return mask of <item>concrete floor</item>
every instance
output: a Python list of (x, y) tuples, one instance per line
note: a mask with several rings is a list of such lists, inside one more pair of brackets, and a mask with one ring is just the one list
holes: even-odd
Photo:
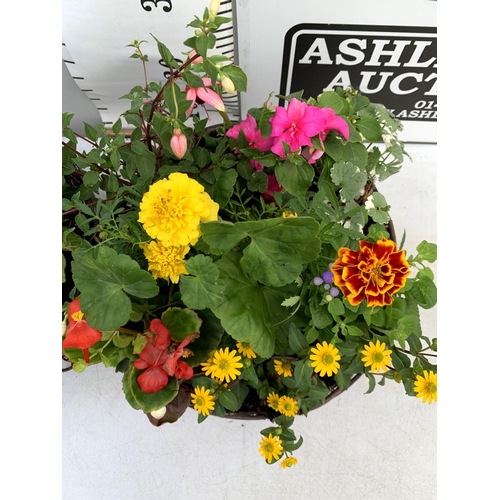
[[(304, 444), (294, 455), (300, 462), (291, 469), (281, 469), (278, 464), (268, 466), (258, 452), (261, 429), (269, 425), (267, 421), (242, 421), (210, 417), (198, 425), (196, 411), (189, 409), (178, 423), (154, 427), (143, 413), (133, 410), (126, 401), (121, 388), (121, 375), (98, 364), (80, 374), (69, 372), (62, 375), (62, 432), (63, 500), (143, 500), (147, 498), (191, 500), (302, 499), (306, 497), (329, 500), (434, 500), (437, 496), (437, 405), (422, 404), (420, 400), (406, 396), (402, 385), (388, 383), (367, 396), (368, 381), (363, 377), (347, 391), (323, 407), (310, 413), (308, 417), (297, 417), (293, 427), (297, 435), (303, 435)], [(405, 249), (411, 254), (422, 239), (436, 243), (437, 167), (437, 145), (408, 144), (407, 149), (414, 161), (405, 163), (401, 172), (377, 186), (390, 204), (398, 241), (406, 230)], [(422, 312), (422, 329), (429, 338), (436, 336), (436, 308)]]

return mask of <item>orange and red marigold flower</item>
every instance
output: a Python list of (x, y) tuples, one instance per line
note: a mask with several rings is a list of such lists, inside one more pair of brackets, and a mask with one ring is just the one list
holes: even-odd
[(360, 240), (358, 252), (344, 247), (338, 250), (338, 259), (332, 264), (331, 269), (334, 275), (334, 282), (340, 289), (351, 305), (358, 305), (366, 298), (369, 307), (391, 305), (393, 300), (393, 295), (405, 285), (407, 277), (411, 274), (410, 266), (405, 258), (404, 250), (397, 251), (396, 243), (383, 237), (383, 238), (375, 243)]

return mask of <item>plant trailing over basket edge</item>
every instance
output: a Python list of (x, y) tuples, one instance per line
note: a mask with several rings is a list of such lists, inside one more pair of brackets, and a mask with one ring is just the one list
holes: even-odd
[[(72, 113), (63, 113), (63, 226), (63, 353), (77, 373), (98, 362), (123, 374), (123, 393), (133, 409), (142, 410), (155, 425), (178, 420), (190, 404), (198, 413), (199, 423), (212, 414), (223, 416), (243, 411), (272, 419), (273, 425), (262, 430), (259, 452), (267, 462), (289, 467), (297, 463), (294, 453), (304, 441), (291, 428), (295, 417), (319, 406), (364, 374), (369, 380), (368, 394), (388, 379), (400, 384), (406, 393), (428, 403), (437, 402), (437, 341), (421, 331), (419, 310), (435, 307), (437, 294), (432, 271), (426, 264), (436, 261), (436, 245), (423, 240), (410, 256), (394, 240), (387, 199), (374, 186), (397, 172), (408, 155), (398, 137), (402, 125), (383, 105), (374, 103), (352, 87), (324, 92), (316, 98), (303, 99), (301, 91), (285, 97), (286, 107), (272, 105), (273, 93), (261, 107), (250, 109), (244, 120), (232, 124), (221, 95), (247, 91), (246, 73), (225, 56), (213, 54), (217, 30), (231, 19), (218, 15), (219, 1), (213, 0), (202, 16), (190, 23), (195, 35), (185, 41), (186, 51), (183, 64), (178, 62), (166, 46), (154, 37), (160, 56), (171, 71), (166, 82), (148, 82), (143, 42), (136, 39), (129, 45), (144, 68), (144, 82), (125, 95), (131, 106), (109, 130), (85, 124), (85, 138), (71, 130)], [(195, 113), (195, 108), (217, 110), (223, 123), (212, 126), (208, 115)]]

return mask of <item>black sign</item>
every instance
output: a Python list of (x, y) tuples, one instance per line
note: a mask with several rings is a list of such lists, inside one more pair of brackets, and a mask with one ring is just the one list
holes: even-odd
[(373, 26), (317, 24), (301, 24), (293, 27), (286, 33), (280, 91), (283, 96), (304, 89), (303, 98), (315, 97), (324, 91), (351, 85), (375, 103), (382, 103), (401, 120), (422, 121), (437, 121), (437, 29), (432, 27)]

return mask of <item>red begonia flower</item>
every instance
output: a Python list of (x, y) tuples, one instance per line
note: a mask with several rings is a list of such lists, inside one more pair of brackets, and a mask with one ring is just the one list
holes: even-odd
[(262, 196), (266, 202), (270, 203), (270, 202), (274, 201), (274, 193), (276, 192), (280, 192), (283, 188), (279, 184), (274, 174), (270, 174), (269, 176), (268, 174), (268, 185), (266, 190), (262, 195)]
[(88, 348), (92, 346), (101, 340), (102, 336), (101, 332), (91, 327), (84, 318), (84, 315), (80, 308), (80, 298), (77, 298), (70, 303), (68, 310), (68, 317), (69, 327), (66, 333), (66, 336), (62, 343), (62, 348), (75, 348), (80, 349), (83, 351), (85, 362), (89, 363), (90, 359), (89, 357)]
[(407, 277), (411, 274), (410, 266), (406, 259), (404, 250), (398, 251), (395, 242), (383, 238), (375, 243), (360, 241), (358, 251), (343, 247), (338, 250), (338, 259), (330, 266), (334, 276), (334, 284), (340, 289), (351, 305), (358, 305), (366, 298), (369, 307), (390, 305), (393, 301), (393, 295), (405, 285)]

